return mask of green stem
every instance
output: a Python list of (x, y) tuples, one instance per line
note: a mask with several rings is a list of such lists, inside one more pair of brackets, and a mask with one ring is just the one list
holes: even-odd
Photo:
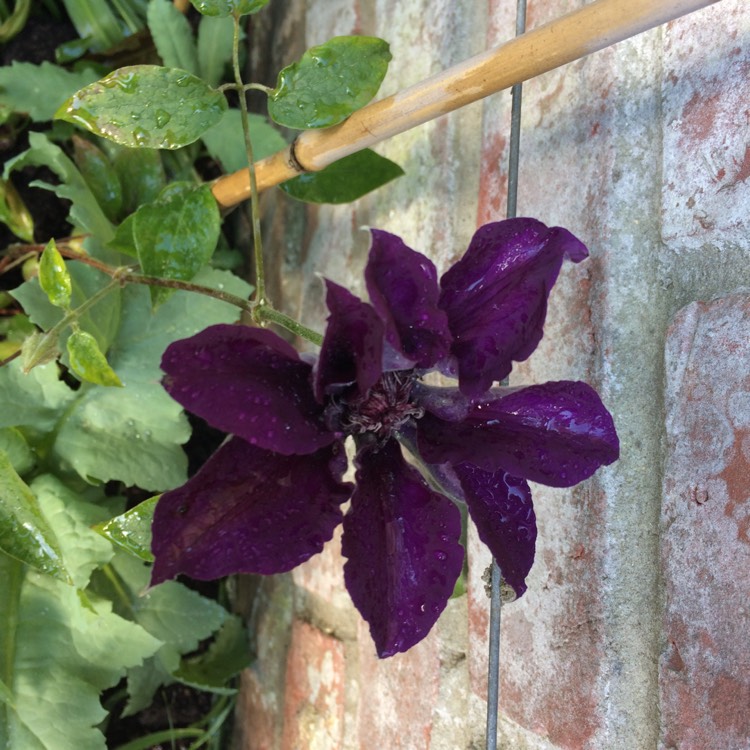
[(298, 336), (314, 344), (320, 346), (324, 340), (322, 335), (302, 325), (292, 318), (279, 311), (267, 305), (255, 310), (256, 315), (262, 322), (266, 321), (275, 323), (283, 327)]
[[(255, 266), (256, 274), (256, 287), (255, 300), (258, 311), (267, 304), (265, 293), (265, 283), (260, 221), (258, 192), (252, 144), (250, 137), (247, 105), (239, 63), (240, 16), (237, 12), (234, 16), (234, 29), (232, 59), (236, 86), (241, 93), (239, 97), (242, 124), (248, 163), (248, 167), (251, 191), (251, 217), (253, 233)], [(254, 312), (254, 317), (258, 312)]]

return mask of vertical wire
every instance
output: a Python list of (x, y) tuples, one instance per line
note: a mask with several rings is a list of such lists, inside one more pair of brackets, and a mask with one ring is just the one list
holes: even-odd
[[(486, 729), (486, 750), (497, 750), (497, 733), (499, 702), (499, 666), (501, 619), (502, 602), (501, 597), (501, 572), (497, 562), (493, 559), (491, 569), (490, 621), (489, 640), (487, 716)], [(514, 85), (511, 90), (512, 100), (508, 171), (508, 182), (506, 218), (515, 218), (517, 210), (518, 180), (520, 147), (522, 83)], [(515, 36), (524, 34), (526, 23), (526, 0), (517, 0)]]

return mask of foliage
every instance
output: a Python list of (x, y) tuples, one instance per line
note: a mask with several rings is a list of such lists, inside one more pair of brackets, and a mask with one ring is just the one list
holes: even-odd
[[(37, 16), (50, 12), (57, 21), (67, 16), (79, 35), (56, 50), (58, 64), (16, 62), (0, 70), (0, 115), (28, 145), (6, 161), (0, 185), (0, 221), (17, 239), (0, 256), (0, 273), (24, 262), (25, 281), (0, 295), (0, 307), (9, 313), (0, 323), (0, 375), (0, 746), (47, 750), (104, 748), (108, 718), (100, 694), (124, 680), (129, 714), (147, 707), (157, 689), (178, 681), (218, 696), (203, 726), (141, 738), (143, 747), (174, 739), (182, 731), (201, 742), (214, 742), (220, 725), (231, 710), (232, 679), (249, 660), (244, 625), (221, 604), (175, 581), (149, 588), (151, 522), (158, 495), (186, 482), (191, 426), (179, 404), (162, 387), (161, 357), (168, 346), (211, 325), (237, 323), (241, 311), (285, 317), (268, 306), (249, 302), (252, 286), (214, 261), (217, 249), (247, 266), (200, 170), (208, 159), (226, 173), (248, 167), (248, 149), (257, 161), (286, 147), (287, 139), (274, 123), (298, 130), (337, 124), (376, 95), (391, 56), (384, 40), (342, 36), (309, 51), (280, 73), (276, 89), (267, 89), (269, 116), (249, 114), (249, 144), (243, 135), (243, 113), (229, 104), (225, 93), (244, 89), (240, 78), (224, 78), (238, 62), (242, 17), (262, 10), (269, 0), (193, 0), (202, 16), (193, 24), (168, 0), (49, 0), (33, 10), (27, 1), (0, 19), (0, 43), (19, 33)], [(356, 199), (402, 173), (398, 166), (369, 151), (286, 185), (283, 192), (301, 201), (337, 203)], [(36, 207), (16, 189), (31, 172), (32, 185), (65, 204), (70, 228), (45, 235)], [(136, 45), (150, 34), (156, 53)], [(127, 49), (128, 66), (115, 66)]]

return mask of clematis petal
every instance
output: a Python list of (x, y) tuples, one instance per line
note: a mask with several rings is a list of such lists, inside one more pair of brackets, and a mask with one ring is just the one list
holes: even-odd
[(326, 429), (322, 420), (322, 408), (315, 400), (310, 386), (311, 366), (301, 360), (293, 348), (271, 331), (243, 326), (214, 325), (189, 338), (172, 343), (163, 356), (161, 365), (166, 374), (163, 384), (169, 394), (185, 408), (206, 420), (213, 427), (239, 436), (254, 445), (283, 454), (311, 453), (334, 440), (335, 436)]
[(155, 556), (152, 578), (153, 585), (182, 573), (203, 581), (237, 573), (270, 574), (289, 570), (322, 550), (342, 518), (340, 507), (350, 496), (351, 485), (340, 480), (346, 465), (343, 446), (337, 443), (309, 455), (285, 456), (255, 447), (236, 437), (220, 447), (194, 477), (181, 487), (163, 494), (154, 513), (152, 550)]
[(550, 228), (535, 219), (519, 218), (485, 225), (476, 232), (463, 258), (441, 277), (440, 305), (447, 313), (454, 340), (452, 353), (457, 360), (460, 389), (469, 396), (476, 396), (486, 391), (494, 381), (502, 380), (510, 373), (513, 361), (522, 361), (532, 353), (542, 337), (549, 293), (556, 280), (564, 257), (578, 263), (588, 255), (586, 247), (567, 230), (557, 227)]
[(425, 637), (446, 605), (462, 567), (464, 552), (458, 541), (461, 530), (460, 512), (449, 500), (431, 490), (417, 472), (404, 461), (397, 443), (391, 439), (379, 452), (370, 450), (361, 452), (358, 462), (357, 483), (350, 510), (345, 517), (342, 552), (348, 559), (344, 567), (345, 581), (353, 602), (368, 624), (379, 656), (384, 657), (405, 651)]
[(330, 314), (315, 373), (314, 386), (316, 398), (322, 403), (325, 396), (353, 383), (355, 387), (353, 396), (364, 396), (369, 388), (376, 383), (382, 373), (384, 325), (374, 309), (339, 285), (326, 279), (327, 296), (326, 301)]
[(512, 475), (555, 487), (571, 486), (591, 476), (600, 466), (612, 463), (619, 456), (619, 442), (611, 416), (594, 390), (583, 382), (559, 381), (517, 389), (509, 389), (508, 395), (475, 404), (461, 422), (448, 421), (428, 412), (417, 422), (419, 454), (429, 463), (459, 463), (468, 461), (488, 471), (504, 470)]
[(439, 293), (436, 268), (428, 258), (410, 248), (397, 236), (380, 230), (372, 230), (372, 244), (365, 272), (368, 293), (373, 306), (385, 323), (387, 341), (398, 351), (421, 368), (428, 368), (448, 355), (452, 339), (446, 313), (438, 307)]
[(510, 475), (503, 471), (489, 472), (469, 463), (462, 463), (452, 467), (461, 482), (469, 513), (476, 526), (480, 538), (493, 554), (501, 570), (503, 578), (514, 590), (518, 598), (526, 591), (525, 579), (533, 565), (537, 532), (531, 492), (525, 480)]

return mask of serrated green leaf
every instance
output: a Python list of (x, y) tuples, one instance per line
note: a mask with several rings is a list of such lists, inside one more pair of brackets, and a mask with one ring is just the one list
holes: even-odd
[(81, 126), (96, 134), (123, 145), (136, 148), (176, 149), (194, 142), (209, 128), (219, 120), (227, 105), (225, 97), (200, 79), (184, 70), (149, 65), (137, 65), (119, 69), (100, 80), (81, 89), (58, 109), (55, 117)]
[(109, 387), (123, 387), (122, 383), (107, 361), (105, 356), (100, 350), (96, 340), (92, 335), (82, 330), (73, 330), (66, 343), (71, 369), (76, 375), (86, 382)]
[(61, 179), (61, 184), (54, 185), (37, 180), (30, 185), (53, 191), (57, 196), (71, 201), (70, 220), (76, 227), (97, 237), (103, 242), (107, 242), (113, 236), (114, 230), (112, 225), (106, 217), (83, 177), (61, 148), (51, 142), (41, 133), (31, 132), (29, 136), (30, 148), (26, 151), (6, 163), (3, 177), (7, 179), (11, 171), (28, 166), (47, 166)]
[(0, 222), (4, 223), (16, 236), (30, 243), (34, 241), (33, 233), (34, 229), (33, 218), (10, 180), (0, 180)]
[(111, 144), (111, 150), (115, 152), (112, 161), (121, 183), (123, 191), (123, 212), (129, 214), (133, 212), (141, 205), (154, 201), (167, 183), (160, 151), (153, 149), (134, 149)]
[[(189, 438), (190, 430), (181, 408), (166, 393), (160, 384), (162, 373), (159, 366), (163, 352), (172, 341), (192, 335), (210, 324), (235, 322), (240, 314), (237, 308), (209, 297), (178, 291), (151, 315), (148, 291), (144, 287), (128, 286), (123, 291), (122, 325), (107, 355), (126, 388), (114, 389), (84, 384), (76, 393), (76, 401), (66, 411), (54, 444), (54, 453), (88, 481), (118, 480), (129, 486), (137, 486), (156, 492), (176, 487), (186, 480), (187, 460), (180, 446)], [(220, 286), (233, 294), (246, 297), (251, 288), (231, 273), (205, 270), (196, 276), (194, 282), (214, 287)]]
[[(218, 242), (221, 221), (218, 206), (209, 185), (194, 186), (188, 183), (171, 183), (160, 195), (156, 201), (138, 209), (133, 222), (133, 236), (140, 263), (144, 273), (151, 276), (188, 281), (208, 262)], [(175, 290), (155, 286), (150, 288), (153, 305), (160, 304), (172, 294)]]
[(221, 82), (224, 70), (231, 60), (233, 37), (233, 20), (229, 17), (213, 17), (204, 15), (201, 19), (198, 29), (197, 52), (200, 77), (212, 86), (216, 86)]
[(304, 174), (280, 185), (281, 189), (293, 198), (306, 202), (339, 204), (353, 201), (373, 190), (404, 174), (400, 166), (369, 149), (365, 149), (332, 164), (319, 172)]
[[(129, 553), (147, 562), (153, 562), (154, 558), (151, 552), (151, 525), (155, 508), (160, 496), (159, 494), (142, 502), (125, 513), (115, 517), (97, 527), (96, 530), (112, 542)], [(0, 433), (0, 447), (2, 447), (2, 433)]]
[(213, 16), (246, 15), (256, 13), (268, 4), (269, 0), (190, 0), (194, 7), (202, 14), (208, 16)]
[(0, 67), (0, 105), (5, 105), (13, 111), (27, 114), (37, 123), (51, 120), (59, 105), (78, 90), (96, 80), (100, 75), (90, 67), (75, 72), (71, 72), (49, 62), (44, 62), (40, 65), (14, 61), (11, 65)]
[(70, 577), (64, 567), (59, 543), (52, 528), (41, 512), (38, 502), (31, 490), (16, 473), (7, 455), (0, 450), (0, 550), (9, 556), (24, 563), (41, 572), (69, 582)]
[(150, 32), (160, 57), (165, 66), (172, 68), (179, 68), (187, 71), (195, 75), (199, 74), (196, 46), (190, 25), (185, 15), (178, 10), (173, 3), (168, 0), (150, 0), (148, 7), (147, 21)]
[(388, 43), (379, 38), (360, 36), (341, 36), (306, 51), (300, 60), (285, 68), (279, 74), (276, 87), (269, 95), (268, 107), (271, 118), (279, 124), (295, 129), (323, 128), (338, 124), (371, 100), (378, 91), (392, 58)]
[(29, 573), (18, 583), (18, 569), (13, 570), (13, 560), (0, 556), (0, 599), (4, 602), (15, 601), (15, 608), (0, 607), (0, 630), (5, 672), (2, 676), (11, 698), (6, 703), (7, 747), (22, 750), (105, 750), (105, 741), (98, 726), (107, 716), (100, 703), (100, 692), (118, 683), (127, 669), (139, 664), (158, 650), (162, 643), (137, 625), (112, 613), (111, 602), (84, 602), (75, 588), (45, 576)]
[(215, 640), (204, 653), (197, 656), (184, 658), (175, 675), (179, 680), (198, 688), (225, 694), (236, 692), (226, 687), (230, 679), (236, 675), (250, 663), (251, 659), (247, 633), (241, 619), (236, 616), (229, 616), (219, 631)]
[(64, 309), (68, 308), (71, 300), (72, 284), (65, 262), (56, 245), (53, 237), (47, 244), (40, 258), (38, 275), (40, 286), (47, 296), (51, 304)]
[[(210, 155), (220, 163), (225, 172), (233, 172), (248, 166), (241, 120), (241, 112), (236, 109), (229, 109), (224, 115), (219, 123), (203, 134), (202, 138)], [(278, 151), (288, 145), (280, 133), (261, 115), (249, 114), (249, 125), (254, 159), (257, 161)]]
[(117, 221), (123, 205), (123, 192), (119, 177), (108, 157), (93, 143), (77, 136), (73, 136), (74, 157), (75, 163), (108, 219), (113, 222)]

